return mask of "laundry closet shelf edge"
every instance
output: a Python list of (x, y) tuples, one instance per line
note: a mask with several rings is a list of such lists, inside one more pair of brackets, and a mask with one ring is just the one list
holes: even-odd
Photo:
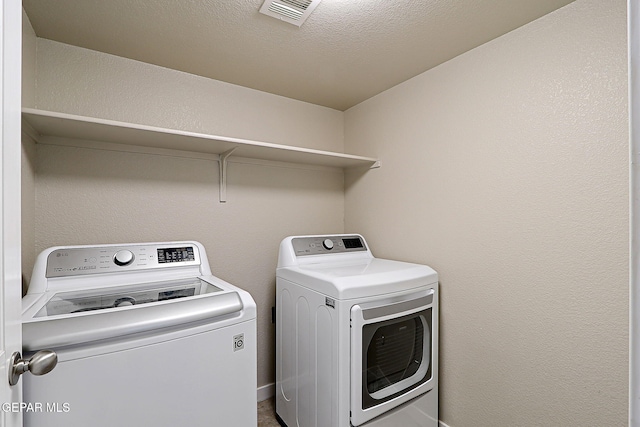
[(380, 162), (375, 158), (250, 140), (184, 131), (96, 118), (29, 108), (22, 108), (22, 118), (36, 133), (36, 140), (49, 136), (92, 141), (99, 141), (119, 144), (215, 154), (222, 155), (231, 151), (234, 156), (274, 161), (335, 167), (341, 168), (378, 167)]

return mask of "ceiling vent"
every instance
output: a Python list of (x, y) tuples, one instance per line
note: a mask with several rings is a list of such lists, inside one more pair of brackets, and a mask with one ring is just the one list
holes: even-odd
[(265, 1), (260, 10), (261, 13), (295, 25), (299, 27), (305, 22), (308, 17), (318, 5), (321, 0), (265, 0)]

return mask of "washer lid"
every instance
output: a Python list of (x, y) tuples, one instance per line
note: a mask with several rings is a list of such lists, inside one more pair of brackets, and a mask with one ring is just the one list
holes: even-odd
[[(23, 347), (25, 351), (85, 344), (95, 341), (114, 338), (121, 338), (133, 334), (155, 331), (165, 328), (185, 327), (196, 322), (214, 322), (221, 316), (244, 313), (255, 318), (255, 304), (247, 293), (213, 276), (207, 276), (188, 280), (160, 282), (128, 286), (129, 292), (125, 292), (123, 288), (109, 288), (100, 292), (95, 289), (77, 292), (46, 293), (32, 296), (37, 298), (26, 305), (22, 318), (23, 326)], [(142, 299), (156, 292), (156, 301), (147, 301), (141, 304), (118, 305), (114, 303), (125, 294), (130, 298), (135, 299), (134, 295)], [(180, 295), (193, 292), (195, 295)]]
[(172, 281), (130, 285), (131, 286), (96, 289), (90, 289), (55, 293), (34, 316), (38, 318), (42, 317), (85, 312), (90, 311), (118, 308), (188, 297), (222, 291), (223, 290), (199, 278), (192, 278)]
[(436, 272), (428, 266), (385, 259), (373, 258), (365, 260), (346, 262), (324, 263), (286, 267), (277, 269), (277, 277), (288, 280), (297, 284), (338, 299), (348, 299), (379, 295), (397, 292), (437, 283), (438, 278)]

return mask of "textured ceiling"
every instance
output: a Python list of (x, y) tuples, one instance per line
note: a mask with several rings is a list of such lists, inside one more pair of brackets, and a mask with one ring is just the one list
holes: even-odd
[(323, 0), (301, 28), (258, 13), (263, 0), (22, 0), (37, 36), (191, 73), (340, 110), (344, 110), (418, 74), (569, 3), (574, 0)]

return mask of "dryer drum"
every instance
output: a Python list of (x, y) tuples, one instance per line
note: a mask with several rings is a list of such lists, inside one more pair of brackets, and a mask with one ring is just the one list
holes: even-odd
[[(368, 392), (373, 393), (401, 380), (408, 378), (416, 373), (422, 361), (423, 351), (423, 326), (420, 320), (415, 318), (377, 328), (367, 350), (367, 374), (366, 383)], [(372, 328), (376, 325), (368, 325), (364, 328)]]
[[(367, 409), (392, 399), (409, 391), (430, 380), (432, 376), (431, 361), (431, 308), (409, 315), (381, 322), (376, 322), (363, 325), (362, 330), (362, 409)], [(395, 386), (396, 390), (392, 389), (386, 390), (390, 386)]]

